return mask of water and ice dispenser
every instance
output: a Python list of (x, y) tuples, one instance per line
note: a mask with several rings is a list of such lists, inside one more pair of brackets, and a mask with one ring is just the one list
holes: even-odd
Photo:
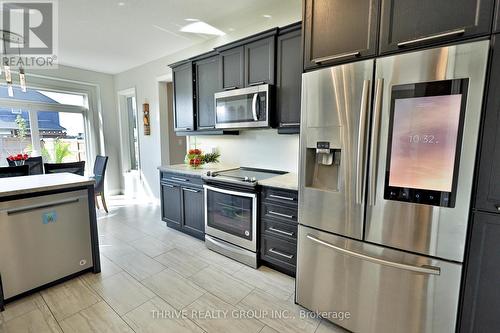
[(329, 141), (317, 141), (315, 147), (307, 146), (306, 169), (306, 186), (319, 189), (331, 191), (339, 191), (339, 170), (341, 159), (341, 150), (333, 148)]

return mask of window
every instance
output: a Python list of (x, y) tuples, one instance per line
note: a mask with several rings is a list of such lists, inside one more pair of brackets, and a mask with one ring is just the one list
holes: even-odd
[(138, 133), (137, 122), (137, 118), (136, 101), (135, 96), (130, 96), (126, 98), (127, 102), (127, 107), (128, 129), (129, 133), (128, 137), (129, 141), (130, 157), (130, 170), (139, 170), (139, 163), (138, 158), (139, 154)]
[(88, 108), (87, 96), (83, 94), (44, 90), (31, 88), (24, 92), (14, 87), (14, 97), (8, 97), (6, 86), (0, 86), (0, 165), (5, 165), (7, 156), (23, 152), (36, 156), (42, 156), (46, 163), (56, 163), (80, 161), (85, 161), (87, 157), (88, 145), (86, 131), (86, 120)]

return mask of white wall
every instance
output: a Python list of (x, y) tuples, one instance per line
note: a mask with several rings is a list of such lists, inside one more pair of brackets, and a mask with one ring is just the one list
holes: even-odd
[[(262, 21), (262, 13), (241, 13), (241, 15), (253, 15), (256, 21), (250, 26), (227, 35), (215, 38), (203, 43), (143, 65), (115, 75), (115, 92), (135, 87), (138, 106), (147, 101), (150, 105), (151, 127), (151, 136), (144, 136), (142, 126), (140, 126), (140, 151), (143, 180), (147, 195), (159, 198), (159, 184), (157, 167), (161, 164), (161, 145), (165, 143), (165, 138), (160, 140), (161, 136), (168, 135), (168, 128), (172, 126), (168, 121), (168, 117), (160, 117), (159, 92), (159, 81), (171, 81), (171, 70), (167, 65), (211, 50), (215, 47), (268, 29), (293, 23), (301, 20), (300, 0), (292, 3), (282, 4), (278, 3), (276, 8), (270, 11), (272, 19)], [(240, 145), (250, 152), (253, 158), (248, 160), (240, 156), (241, 164), (266, 158), (259, 155), (264, 154), (271, 154), (278, 158), (269, 161), (265, 167), (288, 170), (296, 170), (298, 161), (297, 153), (298, 149), (298, 136), (278, 136), (274, 129), (268, 132), (246, 132), (239, 136), (233, 136), (226, 138), (203, 138), (202, 140), (209, 145), (219, 145), (224, 159), (230, 159)], [(257, 147), (265, 143), (269, 147), (278, 149), (284, 147), (291, 154), (270, 153), (275, 149), (262, 149)], [(263, 136), (255, 139), (259, 133)], [(253, 162), (251, 166), (259, 166)]]
[(299, 140), (298, 134), (290, 135), (278, 135), (276, 129), (267, 129), (263, 130), (256, 130), (240, 131), (240, 135), (236, 136), (204, 136), (190, 137), (189, 148), (196, 147), (209, 152), (213, 148), (217, 148), (221, 154), (220, 161), (225, 164), (285, 171), (293, 172), (297, 172), (298, 168)]
[[(59, 69), (33, 70), (27, 70), (27, 79), (29, 85), (29, 78), (30, 74), (40, 75), (44, 77), (60, 79), (63, 84), (65, 80), (84, 84), (95, 87), (97, 94), (98, 109), (94, 110), (97, 122), (101, 128), (100, 146), (96, 152), (107, 155), (109, 159), (106, 174), (106, 184), (107, 190), (111, 193), (119, 193), (121, 189), (119, 158), (119, 134), (116, 99), (113, 76), (111, 75), (67, 66), (59, 65)], [(102, 119), (98, 118), (98, 112), (102, 113)]]

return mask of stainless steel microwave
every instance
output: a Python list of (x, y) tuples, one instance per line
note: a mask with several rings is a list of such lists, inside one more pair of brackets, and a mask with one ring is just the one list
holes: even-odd
[(271, 89), (272, 87), (268, 84), (254, 86), (216, 93), (215, 94), (215, 127), (220, 129), (235, 128), (251, 128), (270, 127), (269, 114)]

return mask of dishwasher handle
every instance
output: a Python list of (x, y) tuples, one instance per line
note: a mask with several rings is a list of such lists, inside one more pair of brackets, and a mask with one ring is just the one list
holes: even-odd
[(79, 202), (81, 198), (71, 198), (73, 199), (68, 199), (41, 204), (39, 205), (27, 206), (19, 208), (11, 209), (7, 210), (6, 212), (8, 216), (25, 213), (37, 210), (55, 207)]

